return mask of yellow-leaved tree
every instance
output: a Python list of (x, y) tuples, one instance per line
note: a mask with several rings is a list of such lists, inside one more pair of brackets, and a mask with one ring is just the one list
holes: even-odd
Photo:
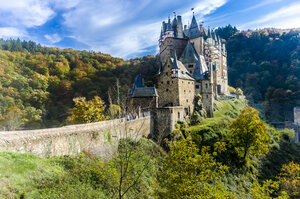
[(293, 162), (288, 163), (290, 164), (286, 164), (282, 166), (281, 172), (278, 178), (281, 185), (281, 189), (284, 191), (286, 191), (291, 198), (300, 198), (300, 164)]
[(72, 110), (72, 115), (70, 119), (72, 123), (78, 124), (85, 123), (89, 123), (107, 120), (108, 118), (104, 113), (105, 107), (105, 103), (100, 97), (96, 96), (94, 98), (88, 101), (87, 102), (85, 97), (78, 97), (73, 99), (74, 103), (75, 101), (75, 106)]
[(247, 105), (241, 112), (238, 118), (233, 120), (229, 127), (229, 130), (227, 138), (229, 142), (237, 153), (240, 158), (244, 161), (249, 154), (257, 156), (262, 156), (268, 153), (269, 147), (268, 143), (270, 138), (269, 138), (267, 130), (264, 122), (260, 120), (259, 116), (259, 112), (253, 108)]
[[(196, 145), (188, 135), (187, 138), (182, 137), (181, 139), (172, 143), (169, 142), (170, 146), (170, 152), (163, 166), (163, 169), (159, 172), (158, 177), (159, 184), (157, 187), (156, 193), (159, 198), (167, 198), (171, 199), (184, 198), (212, 198), (216, 199), (221, 198), (235, 198), (235, 196), (229, 193), (221, 183), (221, 178), (228, 169), (228, 167), (217, 162), (214, 156), (209, 153), (209, 147), (204, 147), (200, 152)], [(220, 145), (215, 148), (220, 148)]]

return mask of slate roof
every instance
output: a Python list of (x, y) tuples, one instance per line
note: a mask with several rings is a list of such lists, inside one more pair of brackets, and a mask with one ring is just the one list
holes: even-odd
[(173, 60), (174, 60), (171, 68), (174, 69), (179, 69), (178, 66), (177, 59), (176, 50), (174, 53)]
[(189, 41), (188, 42), (179, 60), (183, 63), (185, 64), (186, 63), (196, 63), (198, 60), (198, 55), (195, 49), (193, 44)]
[(192, 20), (188, 33), (188, 37), (191, 38), (195, 38), (201, 36), (200, 30), (199, 29), (198, 24), (196, 20), (195, 16), (193, 16)]
[(205, 59), (203, 55), (200, 55), (196, 64), (196, 66), (194, 70), (193, 77), (196, 81), (201, 80), (207, 79), (207, 75), (208, 69), (206, 64)]
[(190, 75), (186, 68), (182, 63), (181, 61), (177, 60), (174, 61), (174, 58), (171, 58), (171, 60), (173, 64), (176, 63), (178, 68), (178, 78), (188, 80), (194, 80)]
[(135, 79), (135, 81), (129, 94), (133, 94), (136, 88), (139, 88), (144, 87), (144, 81), (142, 77), (141, 78), (141, 74), (138, 74)]
[(157, 97), (158, 95), (155, 87), (142, 87), (140, 88), (136, 88), (133, 93), (132, 97)]

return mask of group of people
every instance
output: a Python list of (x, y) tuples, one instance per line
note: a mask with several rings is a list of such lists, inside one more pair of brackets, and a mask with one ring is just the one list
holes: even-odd
[(150, 116), (150, 112), (148, 111), (146, 112), (138, 112), (140, 113), (135, 112), (127, 114), (125, 117), (127, 121), (138, 119), (138, 118)]

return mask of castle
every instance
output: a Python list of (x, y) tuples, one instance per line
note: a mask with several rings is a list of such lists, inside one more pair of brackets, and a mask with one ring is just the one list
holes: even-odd
[[(133, 97), (135, 101), (144, 101), (148, 99), (148, 103), (155, 100), (155, 110), (153, 110), (153, 116), (159, 118), (163, 117), (164, 121), (157, 119), (156, 125), (165, 125), (170, 126), (170, 130), (178, 120), (184, 120), (190, 116), (194, 110), (194, 101), (195, 95), (200, 94), (202, 98), (202, 105), (208, 117), (213, 117), (214, 104), (214, 100), (219, 98), (220, 96), (229, 94), (228, 89), (227, 66), (227, 54), (224, 42), (216, 33), (214, 30), (204, 28), (202, 24), (199, 26), (194, 15), (189, 26), (183, 25), (181, 16), (174, 16), (173, 21), (169, 18), (167, 22), (163, 21), (159, 41), (161, 68), (160, 66), (157, 88), (153, 87), (149, 88), (144, 87), (141, 83), (140, 76), (137, 78), (131, 91)], [(143, 93), (141, 96), (133, 94), (138, 86), (139, 93)], [(152, 92), (145, 91), (150, 89)]]

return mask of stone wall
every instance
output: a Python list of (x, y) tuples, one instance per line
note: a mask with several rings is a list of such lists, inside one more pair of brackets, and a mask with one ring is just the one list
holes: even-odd
[(150, 116), (126, 122), (125, 118), (114, 120), (104, 121), (95, 123), (76, 125), (72, 125), (59, 128), (19, 131), (8, 131), (0, 132), (0, 150), (6, 150), (24, 153), (30, 153), (42, 157), (46, 157), (66, 155), (75, 155), (83, 151), (85, 151), (99, 155), (107, 155), (111, 154), (118, 140), (123, 137), (129, 136), (135, 139), (138, 139), (143, 136), (147, 137), (151, 134), (152, 126), (151, 116)]
[(163, 41), (160, 47), (160, 59), (163, 65), (168, 61), (166, 60), (170, 57), (173, 57), (175, 50), (178, 58), (179, 58), (184, 50), (187, 43), (187, 41), (186, 39), (174, 38), (166, 38), (165, 41)]
[(175, 124), (180, 120), (184, 121), (185, 120), (184, 115), (185, 115), (183, 106), (175, 106), (171, 107), (168, 107), (158, 108), (153, 111), (153, 131), (152, 138), (160, 143), (164, 138), (169, 136), (170, 132), (173, 132), (175, 128)]

